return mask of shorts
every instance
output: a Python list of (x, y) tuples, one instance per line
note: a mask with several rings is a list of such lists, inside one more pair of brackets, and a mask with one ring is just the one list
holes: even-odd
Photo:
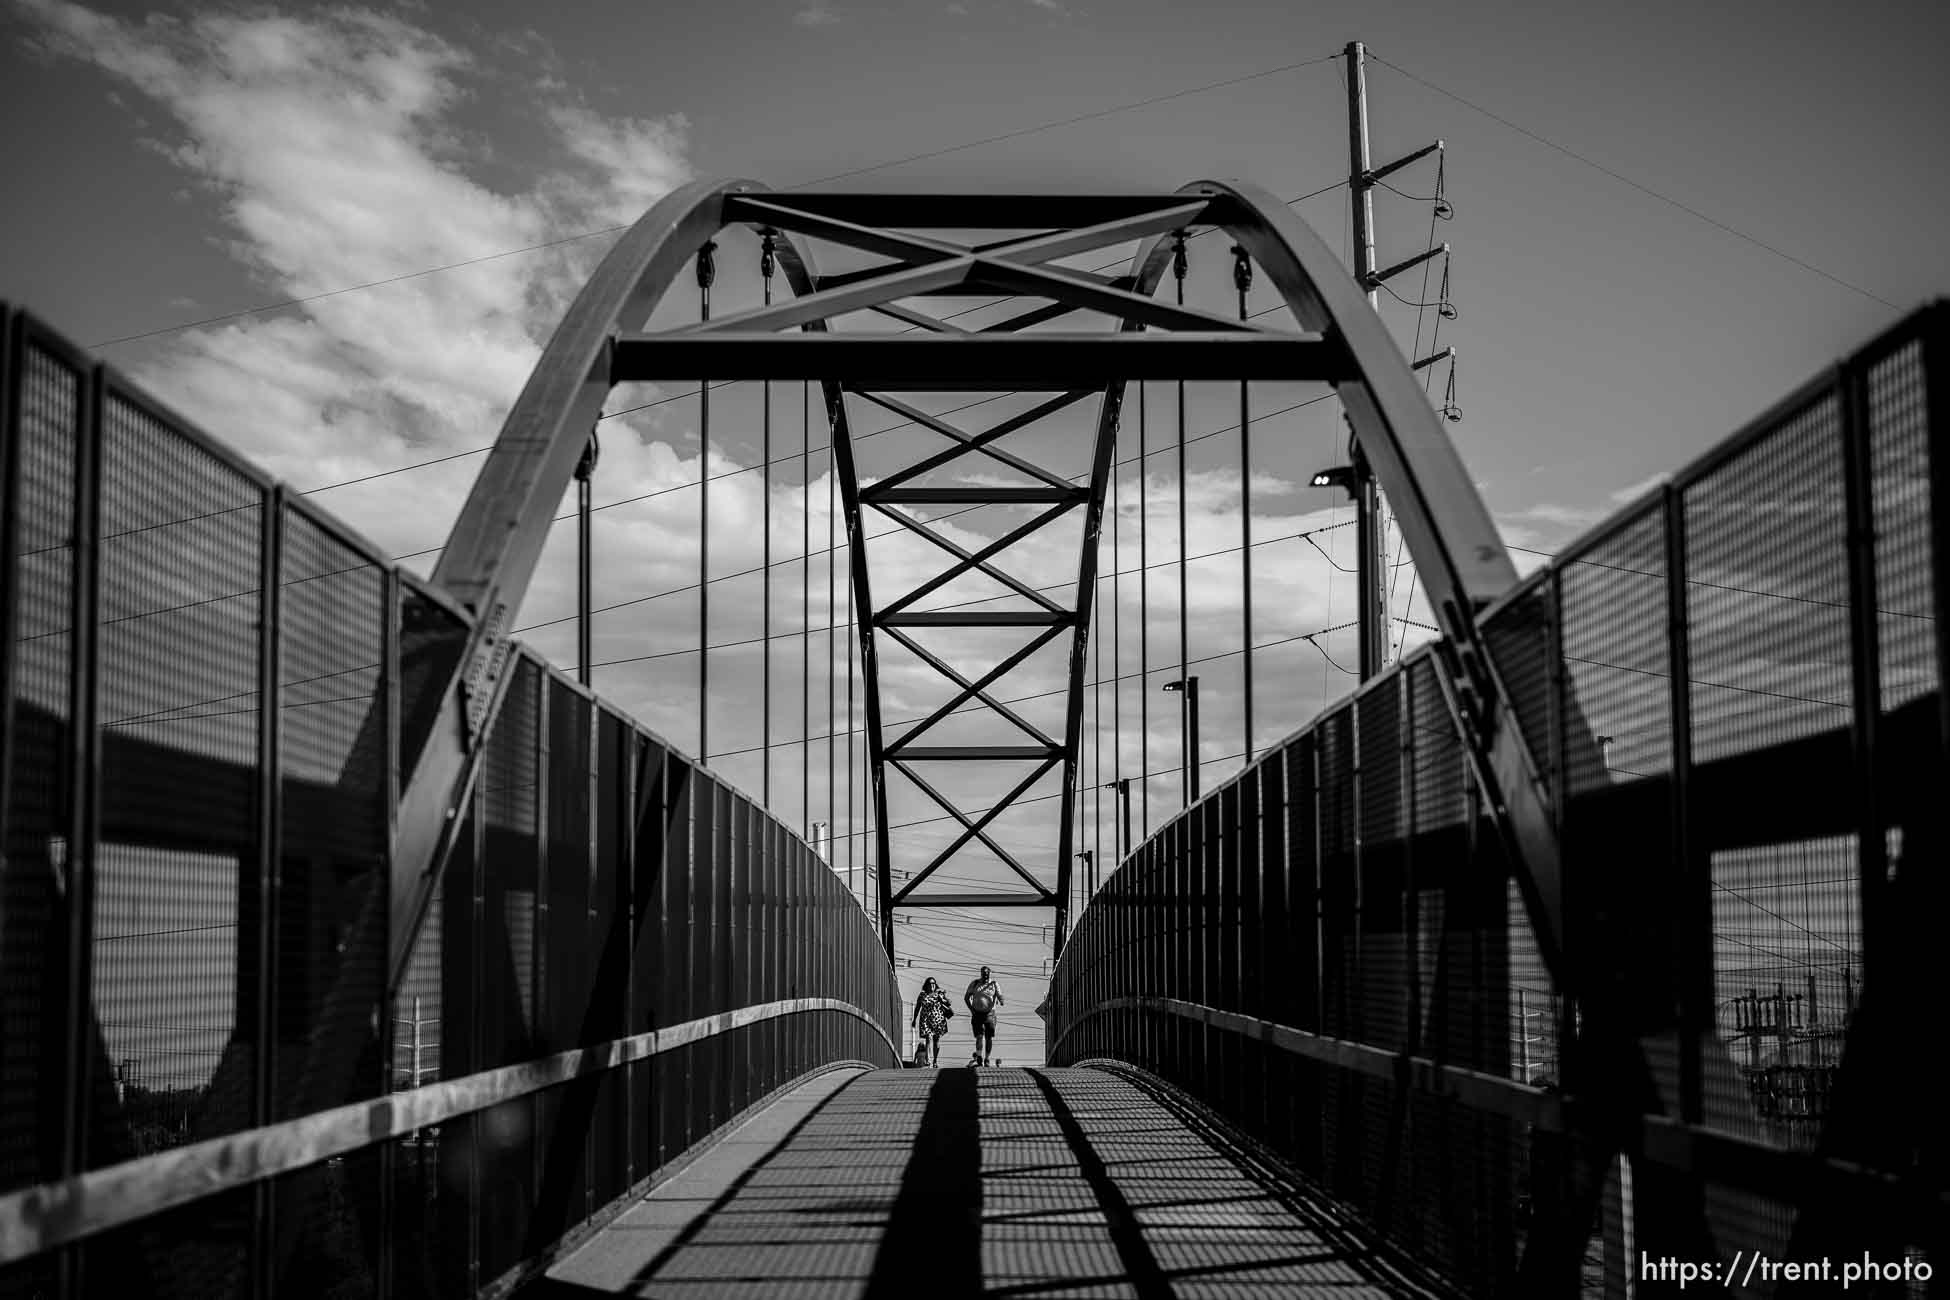
[(973, 1014), (971, 1021), (972, 1033), (977, 1036), (986, 1035), (993, 1036), (996, 1031), (996, 1021), (995, 1014), (993, 1010), (986, 1013)]

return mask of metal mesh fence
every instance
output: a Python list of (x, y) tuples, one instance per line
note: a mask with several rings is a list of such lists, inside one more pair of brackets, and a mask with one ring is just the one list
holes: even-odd
[(444, 726), (473, 629), (446, 600), (381, 561), (363, 542), (16, 313), (0, 311), (6, 345), (0, 381), (0, 555), (8, 560), (0, 623), (6, 693), (0, 725), (0, 1180), (0, 1296), (456, 1296), (509, 1288), (565, 1238), (777, 1090), (834, 1062), (898, 1063), (897, 993), (878, 938), (826, 864), (749, 800), (518, 648), (424, 898), (392, 879), (401, 789)]
[(262, 493), (257, 484), (200, 449), (170, 444), (167, 424), (113, 391), (102, 414), (97, 707), (101, 723), (100, 846), (94, 863), (90, 985), (99, 1054), (90, 1073), (95, 1094), (87, 1164), (97, 1167), (250, 1126), (258, 1063), (258, 981), (253, 962), (261, 919), (256, 804), (259, 737), (258, 636), (264, 588), (258, 560)]
[(0, 528), (10, 531), (12, 629), (7, 629), (8, 713), (0, 722), (8, 765), (4, 773), (6, 869), (0, 879), (0, 1001), (5, 1019), (0, 1038), (0, 1186), (11, 1189), (61, 1175), (69, 1162), (57, 1129), (46, 1125), (68, 1092), (63, 1008), (69, 994), (64, 976), (61, 893), (73, 829), (72, 785), (63, 771), (70, 765), (75, 553), (73, 537), (77, 432), (84, 375), (76, 363), (36, 340), (9, 349), (7, 381), (13, 392), (5, 518)]
[(1939, 689), (1931, 553), (1930, 440), (1922, 343), (1910, 340), (1869, 368), (1866, 393), (1874, 516), (1881, 710), (1889, 715)]
[[(1549, 803), (1562, 853), (1562, 952), (1551, 949), (1519, 888), (1429, 653), (1365, 688), (1140, 845), (1082, 915), (1057, 968), (1050, 1005), (1051, 1060), (1121, 1059), (1178, 1082), (1266, 1142), (1386, 1236), (1473, 1294), (1649, 1294), (1666, 1259), (1734, 1265), (1829, 1258), (1836, 1273), (1865, 1248), (1884, 1276), (1856, 1279), (1850, 1293), (1922, 1295), (1917, 1270), (1942, 1259), (1940, 1136), (1921, 1055), (1942, 982), (1928, 958), (1944, 838), (1944, 636), (1934, 606), (1943, 578), (1944, 391), (1949, 312), (1938, 306), (1909, 320), (1567, 552), (1488, 615), (1484, 637)], [(1249, 905), (1219, 912), (1263, 944), (1257, 987), (1189, 982), (1180, 935), (1203, 907), (1185, 894), (1191, 828), (1217, 817), (1221, 844), (1254, 819), (1264, 846), (1210, 886)], [(1735, 1295), (1789, 1294), (1796, 1279), (1760, 1270), (1727, 1283)]]

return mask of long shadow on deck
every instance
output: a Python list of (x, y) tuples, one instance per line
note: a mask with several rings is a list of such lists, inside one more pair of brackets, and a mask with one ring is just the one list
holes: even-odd
[(628, 1213), (524, 1296), (528, 1300), (588, 1300), (596, 1296), (748, 1297), (1028, 1297), (1331, 1296), (1344, 1300), (1411, 1294), (1286, 1185), (1176, 1114), (1165, 1101), (1116, 1074), (1082, 1069), (975, 1070), (881, 1071), (862, 1075), (815, 1105), (754, 1162), (720, 1188), (665, 1189)]

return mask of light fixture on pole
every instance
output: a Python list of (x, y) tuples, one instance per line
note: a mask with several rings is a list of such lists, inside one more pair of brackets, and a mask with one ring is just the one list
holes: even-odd
[(1110, 782), (1104, 783), (1101, 788), (1116, 791), (1120, 807), (1120, 836), (1117, 847), (1117, 861), (1121, 862), (1130, 852), (1131, 824), (1130, 792), (1131, 778), (1119, 778)]
[(1192, 675), (1164, 683), (1162, 689), (1167, 692), (1182, 692), (1184, 702), (1182, 712), (1182, 765), (1185, 805), (1188, 807), (1199, 799), (1198, 688), (1198, 675)]
[(1346, 491), (1357, 507), (1357, 550), (1356, 581), (1360, 597), (1357, 619), (1359, 651), (1359, 680), (1366, 681), (1380, 672), (1384, 630), (1382, 612), (1378, 525), (1379, 503), (1374, 480), (1358, 447), (1351, 445), (1353, 463), (1316, 471), (1309, 479), (1309, 486), (1317, 488), (1338, 487)]

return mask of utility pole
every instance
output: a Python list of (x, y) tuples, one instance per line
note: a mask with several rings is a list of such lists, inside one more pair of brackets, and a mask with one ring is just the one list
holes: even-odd
[[(1365, 84), (1365, 49), (1361, 42), (1349, 42), (1345, 48), (1350, 160), (1349, 188), (1351, 205), (1355, 275), (1372, 309), (1378, 308), (1378, 288), (1384, 282), (1449, 251), (1446, 243), (1381, 270), (1376, 269), (1372, 190), (1384, 177), (1443, 148), (1441, 139), (1377, 169), (1371, 166)], [(1351, 479), (1346, 485), (1357, 506), (1358, 554), (1357, 558), (1359, 677), (1364, 682), (1379, 673), (1386, 646), (1385, 563), (1381, 554), (1379, 495), (1371, 467), (1350, 430)], [(1439, 356), (1415, 362), (1416, 370), (1433, 363)]]
[[(1358, 679), (1365, 682), (1380, 672), (1385, 629), (1382, 618), (1378, 488), (1366, 457), (1350, 435), (1350, 456), (1354, 475), (1353, 494), (1357, 510)], [(1345, 47), (1350, 157), (1349, 193), (1352, 210), (1353, 253), (1357, 280), (1365, 290), (1371, 308), (1378, 307), (1373, 218), (1371, 167), (1365, 87), (1365, 49), (1357, 40)]]

